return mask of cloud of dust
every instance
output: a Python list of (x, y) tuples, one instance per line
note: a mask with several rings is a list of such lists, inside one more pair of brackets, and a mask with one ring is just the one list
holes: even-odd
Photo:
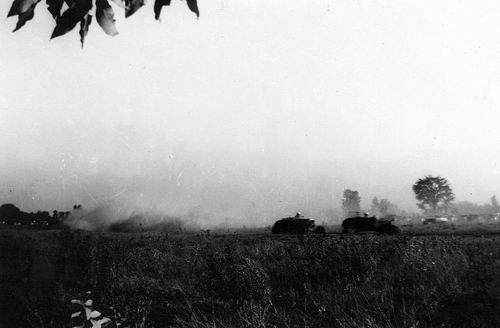
[(70, 215), (62, 222), (67, 226), (73, 229), (79, 229), (91, 231), (133, 232), (144, 231), (178, 232), (195, 231), (201, 229), (195, 221), (163, 213), (150, 209), (139, 209), (138, 207), (126, 206), (117, 202), (102, 203), (92, 208), (78, 207), (80, 208), (74, 208)]

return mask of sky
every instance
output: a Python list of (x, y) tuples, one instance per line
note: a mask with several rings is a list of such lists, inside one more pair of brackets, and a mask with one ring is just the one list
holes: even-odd
[[(15, 18), (0, 20), (0, 182), (0, 203), (14, 203), (26, 211), (68, 209), (75, 203), (88, 207), (111, 203), (126, 207), (154, 209), (181, 216), (197, 215), (216, 220), (259, 223), (298, 212), (327, 219), (328, 211), (340, 207), (343, 189), (359, 190), (363, 208), (369, 208), (372, 197), (387, 198), (405, 210), (417, 210), (411, 185), (427, 174), (445, 176), (459, 199), (486, 204), (492, 195), (500, 196), (500, 3), (490, 0), (479, 3), (462, 0), (385, 1), (337, 0), (286, 1), (199, 0), (200, 19), (188, 10), (184, 1), (173, 0), (171, 7), (164, 7), (161, 23), (154, 20), (152, 1), (127, 20), (121, 9), (113, 5), (119, 36), (107, 37), (94, 20), (82, 50), (77, 29), (64, 36), (48, 41), (55, 24), (43, 3), (38, 5), (34, 19), (14, 34)], [(1, 1), (0, 10), (6, 17), (11, 1)]]

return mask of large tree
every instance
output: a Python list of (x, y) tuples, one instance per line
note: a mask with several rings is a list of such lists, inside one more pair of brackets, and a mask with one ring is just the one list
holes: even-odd
[(349, 189), (344, 190), (344, 191), (342, 203), (342, 207), (346, 215), (350, 212), (359, 212), (360, 210), (360, 197), (358, 191), (351, 190)]
[(421, 179), (418, 179), (412, 188), (418, 201), (417, 206), (425, 212), (434, 214), (446, 212), (451, 203), (455, 198), (454, 194), (447, 180), (439, 176), (432, 176), (428, 175)]
[[(118, 34), (117, 30), (115, 26), (114, 12), (108, 0), (45, 0), (48, 10), (57, 24), (52, 32), (51, 39), (65, 34), (74, 29), (77, 24), (80, 23), (80, 36), (82, 47), (94, 14), (98, 23), (104, 32), (110, 36), (114, 36)], [(7, 17), (18, 16), (18, 20), (14, 31), (18, 30), (34, 17), (35, 8), (41, 0), (14, 0), (8, 13)], [(110, 0), (124, 10), (126, 19), (131, 16), (145, 4), (145, 0)], [(172, 0), (154, 0), (154, 10), (155, 18), (159, 21), (161, 12), (163, 6), (169, 6)], [(199, 12), (197, 0), (186, 0), (188, 8), (199, 17)]]

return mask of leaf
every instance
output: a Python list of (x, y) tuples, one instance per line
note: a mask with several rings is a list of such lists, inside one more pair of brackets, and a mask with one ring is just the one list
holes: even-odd
[(18, 20), (15, 29), (12, 31), (14, 32), (18, 30), (34, 17), (34, 11), (36, 6), (40, 0), (14, 0), (8, 13), (7, 17), (18, 15)]
[(161, 12), (163, 6), (170, 6), (171, 0), (155, 0), (154, 7), (155, 18), (156, 20), (160, 20), (160, 16)]
[(197, 0), (186, 0), (187, 4), (189, 9), (196, 14), (199, 19), (199, 11), (197, 3)]
[(106, 317), (104, 317), (98, 321), (102, 324), (106, 324), (111, 322), (111, 319)]
[(102, 326), (98, 320), (95, 320), (91, 319), (90, 321), (92, 325), (92, 328), (102, 328)]
[(117, 28), (116, 30), (115, 24), (114, 13), (112, 8), (109, 4), (107, 0), (96, 0), (96, 18), (98, 23), (106, 34), (114, 36), (118, 34)]
[[(154, 9), (155, 14), (155, 18), (156, 20), (160, 20), (160, 16), (161, 12), (163, 6), (169, 6), (171, 2), (171, 0), (155, 0)], [(197, 0), (186, 0), (189, 9), (193, 12), (199, 17), (199, 11), (197, 3)]]
[(57, 20), (56, 26), (51, 36), (51, 39), (65, 34), (72, 30), (76, 25), (79, 22), (84, 18), (92, 7), (92, 0), (76, 0), (71, 3), (71, 5)]
[(58, 19), (56, 18), (60, 17), (60, 14), (64, 0), (46, 0), (46, 2), (48, 6), (48, 11), (50, 12), (54, 19)]
[(88, 307), (89, 307), (93, 305), (93, 301), (90, 299), (89, 299), (83, 304)]
[(91, 312), (92, 312), (89, 308), (85, 307), (86, 319), (87, 320), (89, 320), (91, 317)]
[(92, 15), (88, 14), (81, 20), (80, 25), (80, 33), (79, 31), (81, 43), (82, 47), (83, 48), (86, 35), (88, 34), (89, 27), (92, 21)]
[(98, 311), (95, 310), (90, 313), (90, 318), (94, 319), (99, 317), (100, 315), (101, 317), (101, 313)]
[(125, 0), (111, 0), (115, 3), (122, 8), (126, 8), (126, 5)]
[(20, 15), (29, 11), (33, 8), (33, 6), (37, 4), (40, 0), (14, 0), (10, 9), (8, 13), (7, 17), (15, 16), (16, 15)]
[(74, 318), (80, 316), (82, 312), (80, 311), (76, 312), (71, 315), (71, 318)]
[(76, 304), (83, 305), (83, 304), (80, 300), (74, 299), (70, 301), (72, 304)]
[(27, 21), (31, 20), (34, 16), (34, 10), (38, 2), (36, 2), (25, 12), (22, 13), (18, 15), (18, 21), (14, 30), (12, 31), (14, 32), (18, 30), (23, 26), (24, 26)]
[(131, 16), (145, 4), (145, 0), (111, 0), (119, 6), (123, 8), (125, 8), (125, 17), (127, 18)]
[(98, 320), (90, 319), (92, 326), (92, 328), (101, 328), (104, 324), (104, 326), (108, 325), (106, 324), (111, 322), (112, 321), (108, 318), (103, 318)]
[(127, 18), (131, 16), (145, 4), (145, 0), (125, 0), (126, 7), (125, 8), (125, 17)]

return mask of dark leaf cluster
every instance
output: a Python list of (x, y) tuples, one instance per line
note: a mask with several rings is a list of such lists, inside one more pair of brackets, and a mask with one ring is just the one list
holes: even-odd
[[(114, 13), (113, 9), (107, 0), (46, 0), (47, 8), (50, 13), (56, 22), (56, 25), (51, 35), (51, 39), (57, 37), (64, 35), (72, 30), (80, 23), (80, 41), (81, 39), (82, 48), (94, 15), (99, 25), (106, 34), (113, 36), (118, 34), (115, 24)], [(14, 31), (18, 30), (34, 17), (35, 9), (37, 5), (41, 0), (14, 0), (7, 16), (7, 17), (18, 16), (18, 20)], [(124, 9), (126, 18), (130, 17), (145, 4), (145, 0), (111, 0), (119, 6)], [(155, 0), (154, 7), (155, 19), (159, 21), (162, 8), (170, 5), (171, 0)], [(199, 17), (199, 12), (197, 0), (186, 0), (189, 9)]]

